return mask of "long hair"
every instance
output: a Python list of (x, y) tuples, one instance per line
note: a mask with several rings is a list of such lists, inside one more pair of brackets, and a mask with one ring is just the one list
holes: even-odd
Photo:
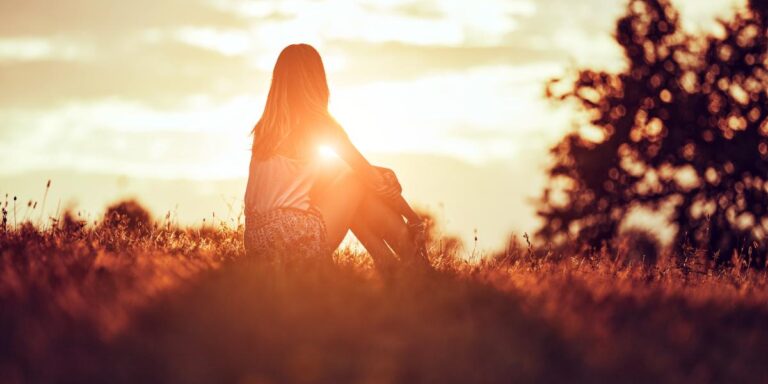
[(340, 128), (328, 111), (329, 91), (323, 62), (316, 49), (306, 44), (292, 44), (282, 50), (274, 67), (270, 88), (263, 113), (252, 132), (254, 136), (252, 151), (253, 157), (263, 159), (275, 154), (278, 149), (285, 150), (294, 155), (302, 154), (306, 155), (311, 146), (313, 136), (322, 130)]

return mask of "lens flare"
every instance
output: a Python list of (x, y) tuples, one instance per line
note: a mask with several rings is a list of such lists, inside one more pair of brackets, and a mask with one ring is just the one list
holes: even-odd
[(318, 152), (319, 156), (323, 159), (336, 159), (339, 157), (338, 155), (332, 147), (328, 145), (320, 145), (318, 148)]

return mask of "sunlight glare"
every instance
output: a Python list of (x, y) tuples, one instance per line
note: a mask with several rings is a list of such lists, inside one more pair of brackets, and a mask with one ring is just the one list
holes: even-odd
[(337, 153), (335, 152), (333, 148), (327, 145), (320, 145), (318, 148), (318, 152), (321, 158), (322, 159), (327, 160), (331, 159), (335, 159), (339, 157)]

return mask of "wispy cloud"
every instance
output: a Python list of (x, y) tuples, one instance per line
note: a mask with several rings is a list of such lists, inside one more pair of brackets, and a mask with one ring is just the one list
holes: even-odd
[(46, 35), (113, 36), (154, 28), (172, 28), (183, 26), (246, 27), (248, 21), (238, 13), (228, 12), (205, 1), (197, 0), (164, 0), (160, 1), (148, 0), (117, 1), (83, 0), (49, 1), (43, 0), (27, 0), (23, 1), (0, 1), (0, 12), (3, 16), (3, 21), (0, 25), (0, 36), (10, 37), (48, 36)]
[(6, 106), (55, 105), (65, 103), (93, 101), (105, 98), (138, 100), (148, 103), (166, 104), (181, 100), (185, 97), (202, 93), (212, 95), (222, 94), (228, 96), (246, 91), (246, 84), (255, 89), (256, 80), (267, 81), (267, 74), (261, 74), (248, 66), (245, 58), (228, 56), (215, 51), (174, 41), (136, 43), (124, 42), (94, 50), (86, 57), (75, 59), (56, 57), (45, 57), (38, 60), (12, 60), (0, 62), (0, 81), (3, 85), (0, 95), (0, 103)]

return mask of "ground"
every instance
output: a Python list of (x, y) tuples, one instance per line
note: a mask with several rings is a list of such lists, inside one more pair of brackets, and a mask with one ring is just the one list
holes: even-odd
[(5, 225), (0, 234), (0, 375), (6, 383), (43, 382), (241, 382), (245, 383), (326, 382), (393, 383), (436, 382), (766, 382), (768, 375), (764, 358), (768, 353), (768, 279), (765, 272), (737, 266), (700, 271), (670, 260), (652, 266), (628, 263), (606, 252), (561, 254), (513, 245), (505, 254), (491, 255), (481, 261), (467, 262), (450, 242), (435, 239), (429, 250), (435, 273), (402, 272), (384, 279), (373, 269), (367, 255), (348, 249), (336, 252), (336, 265), (328, 268), (270, 267), (246, 261), (241, 247), (242, 226), (230, 223), (179, 229), (168, 222), (141, 227), (122, 225), (119, 220), (86, 225), (70, 216), (39, 228), (31, 224)]

